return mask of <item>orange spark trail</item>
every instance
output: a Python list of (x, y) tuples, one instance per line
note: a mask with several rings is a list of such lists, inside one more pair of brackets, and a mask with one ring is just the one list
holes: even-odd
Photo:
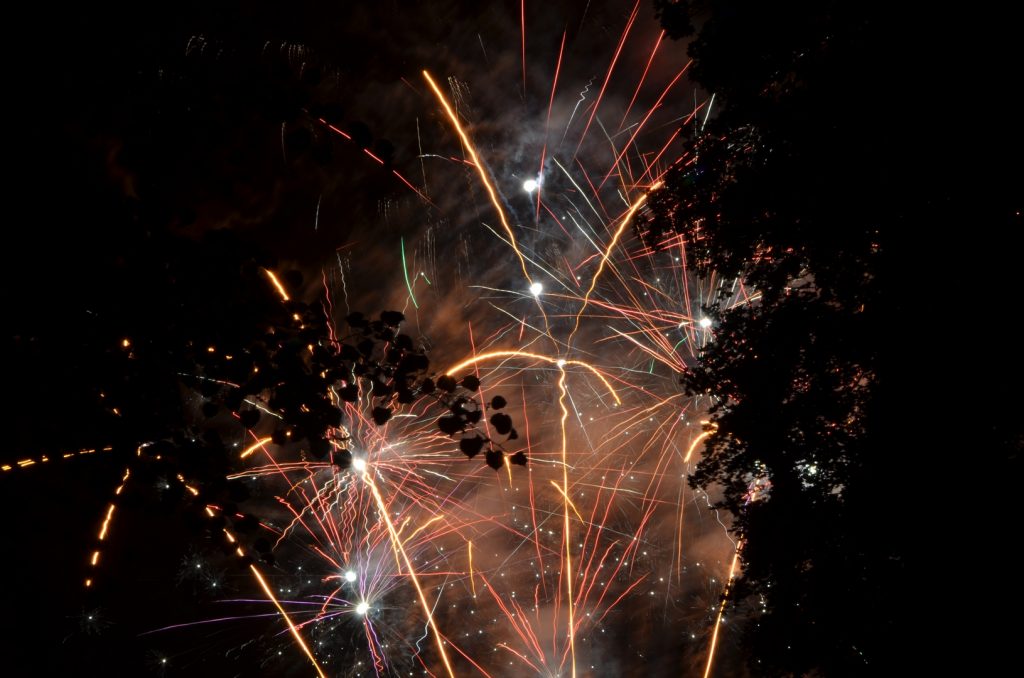
[(317, 673), (320, 678), (326, 678), (326, 674), (323, 672), (309, 648), (303, 639), (298, 629), (277, 599), (257, 568), (254, 564), (250, 564), (250, 569), (263, 589), (268, 598), (272, 601), (286, 622), (293, 636), (313, 665)]
[(526, 64), (525, 53), (526, 49), (525, 28), (525, 0), (521, 0), (521, 44), (523, 88), (523, 95), (525, 100), (526, 92)]
[(283, 301), (289, 301), (290, 299), (285, 289), (277, 277), (271, 270), (264, 268), (264, 271), (281, 296)]
[[(578, 329), (581, 316), (589, 303), (589, 299), (608, 260), (612, 251), (631, 219), (646, 200), (649, 193), (645, 193), (634, 202), (622, 219), (620, 225), (602, 256), (599, 266), (592, 280), (581, 307), (576, 316), (575, 325), (567, 343), (571, 344), (572, 339)], [(659, 182), (650, 187), (650, 191), (657, 190), (663, 184)]]
[(722, 596), (722, 600), (715, 623), (708, 655), (708, 659), (703, 678), (709, 678), (711, 673), (721, 620), (723, 615), (731, 584), (733, 580), (739, 557), (744, 542), (740, 541), (737, 545), (730, 568), (725, 588)]
[(422, 606), (426, 615), (427, 621), (434, 634), (437, 647), (450, 678), (454, 678), (454, 674), (446, 652), (440, 632), (437, 627), (414, 568), (406, 552), (390, 518), (387, 507), (375, 484), (370, 477), (367, 471), (363, 471), (362, 478), (370, 489), (377, 503), (380, 514), (384, 519), (396, 551), (400, 553), (410, 577), (417, 591)]
[(662, 30), (658, 37), (647, 63), (644, 72), (641, 77), (633, 96), (623, 116), (618, 129), (621, 130), (636, 100), (640, 90), (645, 80), (654, 58), (665, 35), (665, 30)]
[(471, 584), (472, 592), (475, 599), (475, 595), (476, 597), (474, 574), (473, 575), (472, 552), (472, 541), (468, 541), (468, 551), (469, 573)]
[(565, 385), (565, 371), (560, 364), (560, 374), (559, 385), (560, 393), (559, 404), (562, 411), (561, 424), (561, 452), (563, 476), (564, 514), (565, 566), (568, 610), (568, 628), (570, 651), (572, 659), (572, 677), (576, 678), (576, 662), (574, 638), (575, 634), (574, 605), (572, 582), (571, 541), (569, 509), (570, 505), (568, 493), (569, 486), (568, 479), (567, 445), (565, 425), (569, 415), (565, 402), (567, 391)]
[(247, 448), (241, 453), (239, 458), (245, 458), (267, 443), (273, 439), (270, 437), (266, 437), (258, 440), (254, 444)]
[[(557, 87), (567, 34), (567, 31), (563, 31), (563, 34), (554, 76), (545, 125), (545, 133), (538, 176), (536, 211), (535, 219), (539, 219), (541, 203), (541, 194), (542, 190), (540, 178), (542, 177), (543, 173), (546, 155), (546, 149), (548, 138), (548, 131), (553, 103)], [(562, 227), (556, 218), (555, 223)]]
[(508, 222), (494, 187), (488, 177), (482, 162), (477, 155), (475, 148), (459, 122), (457, 116), (438, 86), (428, 72), (424, 69), (423, 74), (429, 85), (434, 92), (455, 128), (457, 133), (470, 155), (492, 203), (495, 207), (502, 225), (517, 256), (528, 285), (532, 285), (533, 281), (527, 270), (524, 257), (518, 247), (515, 236)]
[(606, 176), (604, 180), (598, 185), (598, 189), (602, 188), (614, 171), (619, 162), (631, 146), (649, 119), (660, 106), (664, 98), (680, 78), (688, 69), (693, 62), (690, 60), (663, 91), (658, 99), (648, 112), (642, 121), (637, 126), (632, 135), (612, 164), (612, 168)]
[[(112, 502), (108, 504), (108, 509), (99, 531), (97, 541), (102, 542), (106, 539), (113, 516), (116, 509), (116, 504)], [(130, 475), (130, 468), (126, 468), (120, 484), (115, 490), (114, 495), (120, 495), (124, 488)], [(92, 554), (89, 563), (91, 568), (95, 569), (98, 563), (100, 555), (100, 550), (98, 547)], [(85, 578), (84, 586), (89, 589), (93, 583), (93, 578)]]
[(711, 431), (704, 431), (695, 438), (691, 444), (684, 458), (684, 463), (689, 461), (698, 444), (708, 436), (711, 434)]
[(475, 356), (453, 366), (446, 371), (446, 375), (451, 376), (456, 372), (466, 367), (491, 358), (500, 357), (523, 357), (546, 361), (561, 368), (567, 365), (579, 365), (591, 371), (604, 385), (615, 400), (618, 405), (622, 403), (614, 389), (601, 372), (586, 362), (573, 360), (557, 359), (547, 356), (523, 351), (511, 350), (497, 350)]

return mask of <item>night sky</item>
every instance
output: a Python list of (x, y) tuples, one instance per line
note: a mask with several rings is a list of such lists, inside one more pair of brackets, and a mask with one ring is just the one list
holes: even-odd
[[(685, 394), (679, 380), (717, 331), (701, 307), (720, 295), (727, 307), (749, 304), (757, 292), (693, 274), (682, 240), (657, 250), (640, 241), (630, 219), (721, 104), (687, 77), (687, 41), (665, 37), (649, 3), (585, 0), (560, 3), (371, 3), (190, 3), (29, 10), (5, 44), (8, 192), (5, 302), (16, 319), (7, 393), (10, 441), (0, 453), (0, 514), (4, 520), (2, 614), (5, 675), (311, 676), (317, 672), (248, 568), (216, 530), (187, 509), (189, 480), (147, 471), (111, 432), (119, 429), (95, 386), (110, 377), (109, 364), (91, 361), (88, 346), (171, 337), (185, 325), (244, 317), (250, 293), (279, 303), (269, 270), (336, 328), (350, 311), (403, 311), (403, 328), (438, 373), (478, 353), (520, 350), (463, 368), (483, 380), (482, 400), (501, 394), (519, 436), (502, 440), (506, 458), (522, 450), (530, 463), (493, 470), (437, 430), (438, 409), (418, 401), (382, 428), (367, 420), (369, 408), (345, 405), (353, 456), (369, 462), (369, 473), (325, 465), (293, 475), (267, 468), (276, 463), (317, 462), (302, 445), (265, 445), (243, 461), (236, 452), (271, 434), (270, 414), (249, 431), (227, 416), (202, 425), (206, 395), (177, 384), (138, 397), (181, 414), (192, 433), (214, 427), (232, 453), (229, 485), (245, 486), (236, 509), (256, 516), (273, 545), (273, 560), (256, 560), (267, 579), (329, 676), (447, 675), (419, 597), (378, 510), (377, 487), (423, 584), (456, 675), (573, 675), (616, 676), (702, 676), (717, 628), (714, 676), (748, 676), (739, 652), (740, 629), (757, 611), (719, 620), (720, 601), (739, 542), (713, 497), (685, 482), (699, 457), (710, 398)], [(422, 72), (426, 68), (452, 105), (499, 194), (492, 202), (466, 147)], [(260, 262), (251, 291), (220, 293), (236, 252)], [(576, 605), (566, 605), (565, 551), (573, 558)], [(96, 537), (113, 502), (117, 509), (102, 543)], [(195, 280), (195, 297), (166, 291), (171, 278), (177, 290)], [(988, 185), (999, 196), (1013, 193), (1010, 178)], [(766, 489), (751, 479), (750, 502)], [(1016, 265), (998, 253), (993, 268)], [(495, 202), (511, 224), (513, 247)], [(998, 124), (1013, 116), (996, 105)]]

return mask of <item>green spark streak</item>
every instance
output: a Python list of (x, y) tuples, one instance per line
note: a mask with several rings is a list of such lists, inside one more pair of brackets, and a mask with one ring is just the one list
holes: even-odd
[(408, 291), (415, 308), (418, 309), (418, 304), (414, 295), (408, 274), (404, 244), (404, 236), (401, 240), (401, 251), (403, 272)]

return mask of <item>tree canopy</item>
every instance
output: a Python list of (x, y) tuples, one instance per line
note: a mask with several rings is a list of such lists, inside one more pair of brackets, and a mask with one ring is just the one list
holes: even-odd
[[(675, 2), (656, 0), (655, 5), (670, 37), (689, 37), (694, 79), (714, 98), (715, 108), (690, 139), (687, 155), (650, 199), (650, 212), (636, 222), (638, 234), (654, 247), (681, 235), (698, 273), (737, 281), (755, 296), (749, 304), (730, 306), (725, 296), (709, 307), (716, 335), (684, 382), (692, 393), (712, 396), (710, 434), (691, 484), (721, 490), (721, 505), (734, 514), (734, 531), (743, 541), (743, 571), (730, 603), (750, 616), (741, 641), (757, 675), (879, 675), (909, 661), (905, 640), (905, 611), (895, 602), (908, 597), (911, 546), (922, 517), (921, 493), (933, 484), (935, 463), (929, 444), (936, 423), (916, 416), (909, 401), (928, 389), (905, 360), (921, 333), (894, 334), (894, 318), (901, 324), (922, 316), (904, 283), (922, 270), (932, 226), (950, 227), (967, 201), (943, 190), (953, 182), (962, 193), (974, 182), (951, 179), (932, 144), (926, 109), (936, 97), (913, 99), (933, 81), (919, 66), (912, 20), (872, 5), (840, 3)], [(971, 204), (971, 216), (987, 235), (1019, 218), (1005, 176), (986, 184), (990, 197)], [(1002, 469), (1019, 458), (1020, 427), (1001, 419), (994, 447), (1019, 451), (988, 457)], [(936, 281), (925, 277), (915, 284), (926, 287)]]

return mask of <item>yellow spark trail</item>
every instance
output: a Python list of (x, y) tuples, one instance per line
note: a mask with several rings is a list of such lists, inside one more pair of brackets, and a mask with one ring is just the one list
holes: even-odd
[(576, 678), (576, 662), (574, 638), (575, 633), (574, 602), (572, 582), (571, 540), (569, 510), (570, 504), (568, 493), (569, 486), (568, 477), (567, 444), (565, 425), (569, 415), (565, 402), (567, 395), (565, 384), (565, 372), (560, 364), (560, 374), (559, 385), (560, 393), (559, 404), (562, 411), (561, 424), (561, 450), (563, 477), (564, 515), (565, 565), (568, 609), (568, 629), (571, 659), (572, 663), (572, 677)]
[(611, 253), (631, 219), (647, 199), (649, 193), (660, 188), (663, 182), (660, 181), (651, 186), (648, 192), (640, 196), (631, 206), (621, 220), (619, 227), (616, 231), (603, 254), (597, 270), (584, 297), (583, 303), (576, 316), (574, 328), (569, 337), (569, 344), (579, 327), (580, 318), (589, 303), (590, 297), (605, 266), (609, 259)]
[(277, 277), (271, 270), (264, 268), (264, 271), (281, 296), (283, 301), (289, 301), (290, 299), (285, 289)]
[(270, 437), (265, 437), (260, 439), (255, 443), (246, 449), (240, 454), (240, 458), (245, 458), (267, 443), (273, 439)]
[[(507, 219), (496, 189), (487, 176), (487, 172), (471, 141), (459, 122), (457, 115), (438, 86), (427, 71), (423, 69), (422, 73), (444, 109), (469, 154), (489, 197), (498, 215), (502, 225), (509, 239), (509, 243), (518, 259), (529, 289), (533, 288), (534, 282), (527, 269), (525, 258), (518, 246), (514, 233)], [(534, 300), (540, 313), (544, 320), (545, 334), (554, 344), (555, 342), (550, 333), (550, 324), (539, 295), (534, 294)]]
[(286, 622), (293, 636), (313, 665), (317, 672), (319, 678), (326, 678), (326, 675), (320, 667), (312, 653), (300, 634), (298, 629), (282, 606), (274, 595), (271, 589), (254, 564), (250, 564), (250, 569), (268, 597), (276, 607)]
[(477, 170), (481, 180), (508, 236), (510, 243), (518, 258), (528, 285), (532, 285), (533, 281), (528, 273), (523, 256), (517, 245), (515, 236), (508, 222), (494, 187), (488, 177), (483, 164), (477, 154), (474, 146), (458, 121), (458, 117), (440, 89), (427, 71), (423, 70), (423, 75), (447, 114), (470, 156)]
[(743, 544), (741, 540), (737, 545), (730, 568), (726, 585), (714, 627), (711, 643), (709, 648), (707, 664), (702, 678), (709, 678), (711, 673), (721, 620), (723, 615), (731, 584), (733, 580), (739, 557)]
[(707, 437), (711, 434), (711, 431), (704, 431), (695, 438), (692, 442), (684, 458), (684, 463), (689, 462), (693, 453), (698, 445)]

